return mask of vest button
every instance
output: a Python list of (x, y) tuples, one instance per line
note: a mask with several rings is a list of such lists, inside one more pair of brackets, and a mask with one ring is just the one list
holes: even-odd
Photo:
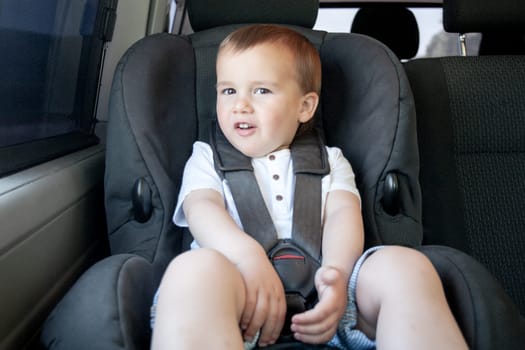
[(279, 180), (279, 178), (280, 178), (278, 174), (275, 174), (271, 177), (275, 180)]
[(275, 160), (276, 156), (275, 158), (275, 155), (271, 154), (270, 156), (269, 154), (269, 160), (273, 160), (271, 161)]
[(275, 197), (277, 201), (282, 201), (283, 200), (283, 196), (281, 195), (276, 195), (276, 197)]

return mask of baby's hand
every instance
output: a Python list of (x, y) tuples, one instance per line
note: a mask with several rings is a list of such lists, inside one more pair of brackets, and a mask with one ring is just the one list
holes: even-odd
[(316, 273), (315, 280), (316, 288), (318, 293), (319, 301), (314, 308), (303, 313), (299, 314), (293, 316), (291, 328), (295, 338), (300, 341), (307, 343), (318, 344), (327, 342), (334, 336), (339, 322), (346, 309), (347, 297), (347, 287), (348, 277), (341, 271), (335, 268), (326, 266), (322, 266)]
[(286, 303), (284, 291), (282, 283), (270, 262), (264, 251), (262, 254), (257, 253), (248, 255), (242, 262), (237, 265), (244, 279), (246, 287), (246, 301), (244, 311), (241, 317), (241, 328), (244, 332), (244, 336), (246, 340), (251, 340), (260, 329), (259, 346), (265, 346), (274, 343), (279, 336), (284, 323), (286, 311)]

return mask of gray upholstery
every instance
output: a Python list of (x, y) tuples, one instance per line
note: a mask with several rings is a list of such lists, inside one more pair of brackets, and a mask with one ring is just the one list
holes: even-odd
[[(321, 103), (322, 119), (328, 144), (339, 146), (350, 161), (355, 172), (358, 186), (361, 194), (366, 233), (366, 240), (369, 245), (383, 244), (400, 244), (415, 246), (421, 244), (420, 193), (417, 177), (419, 169), (414, 108), (412, 96), (406, 77), (398, 60), (390, 50), (370, 38), (359, 35), (337, 34), (328, 34), (321, 48), (321, 57), (323, 64), (323, 85)], [(386, 178), (388, 174), (395, 174), (399, 182), (398, 201), (399, 208), (397, 213), (388, 213), (383, 205)]]
[(149, 309), (155, 288), (153, 281), (152, 265), (142, 258), (131, 254), (118, 254), (110, 257), (94, 265), (81, 277), (48, 318), (41, 337), (42, 344), (46, 349), (107, 350), (126, 349), (133, 350), (148, 349), (150, 341), (150, 332), (144, 330), (149, 321)]
[[(195, 115), (193, 79), (194, 69), (193, 53), (189, 41), (185, 38), (165, 34), (152, 37), (140, 44), (132, 46), (117, 68), (112, 86), (107, 137), (105, 193), (109, 239), (112, 254), (131, 253), (139, 255), (154, 264), (158, 280), (166, 265), (176, 253), (181, 251), (183, 231), (172, 224), (171, 214), (174, 209), (179, 182), (185, 162), (191, 151), (191, 144), (197, 132), (196, 124), (184, 121), (187, 115)], [(151, 193), (152, 211), (146, 222), (137, 222), (133, 202), (133, 189), (137, 179), (144, 179), (145, 185)], [(171, 84), (174, 81), (186, 81), (184, 85)], [(175, 62), (185, 62), (180, 65)]]

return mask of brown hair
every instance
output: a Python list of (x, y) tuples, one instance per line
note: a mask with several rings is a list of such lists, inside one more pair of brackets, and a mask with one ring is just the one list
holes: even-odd
[(296, 75), (297, 81), (304, 93), (315, 92), (319, 95), (321, 88), (321, 63), (317, 49), (313, 46), (307, 38), (295, 31), (286, 27), (277, 25), (257, 24), (240, 28), (229, 35), (224, 39), (219, 47), (219, 53), (226, 48), (236, 52), (241, 52), (245, 50), (264, 43), (269, 43), (281, 45), (289, 50), (295, 59), (296, 67)]

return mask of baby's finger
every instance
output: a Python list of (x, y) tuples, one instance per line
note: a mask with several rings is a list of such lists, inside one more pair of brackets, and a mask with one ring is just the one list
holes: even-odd
[(319, 344), (326, 343), (331, 339), (332, 339), (335, 333), (335, 330), (330, 330), (317, 334), (318, 333), (314, 334), (302, 333), (294, 332), (294, 337), (298, 340), (305, 343), (314, 344)]
[(284, 323), (286, 311), (286, 305), (283, 298), (277, 298), (271, 303), (269, 312), (266, 320), (261, 331), (261, 335), (259, 343), (260, 346), (264, 346), (269, 344), (273, 344), (278, 338), (281, 332)]
[(292, 320), (291, 330), (295, 333), (308, 334), (318, 335), (326, 332), (331, 330), (335, 326), (337, 325), (337, 318), (332, 315), (330, 315), (327, 317), (319, 320), (315, 322), (301, 323), (297, 323)]
[(255, 311), (257, 301), (257, 297), (256, 293), (247, 293), (246, 301), (245, 304), (242, 316), (241, 317), (241, 321), (240, 325), (242, 330), (246, 330), (251, 321)]
[(292, 318), (292, 324), (296, 323), (297, 324), (307, 324), (318, 323), (329, 318), (333, 315), (333, 310), (326, 306), (324, 304), (321, 300), (314, 308), (306, 311), (302, 313), (294, 315)]
[(244, 336), (246, 340), (251, 340), (255, 335), (262, 327), (267, 317), (268, 313), (268, 302), (267, 298), (258, 297), (256, 303), (253, 313), (253, 315), (246, 328), (244, 332)]

